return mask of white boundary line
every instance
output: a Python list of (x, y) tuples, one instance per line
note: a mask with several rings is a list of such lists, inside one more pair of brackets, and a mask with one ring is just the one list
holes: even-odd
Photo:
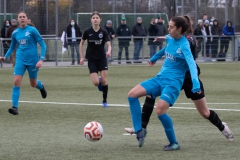
[[(98, 104), (82, 103), (75, 103), (59, 102), (48, 102), (32, 101), (18, 101), (21, 103), (43, 104), (47, 104), (62, 105), (72, 105), (89, 106), (102, 106), (102, 104)], [(218, 108), (208, 108), (211, 109), (221, 111), (235, 111), (240, 112), (240, 109), (230, 109), (220, 108), (222, 109)], [(194, 110), (197, 108), (189, 107), (173, 107), (175, 106), (169, 108), (174, 109), (192, 110)], [(235, 105), (240, 105), (240, 103), (208, 103), (206, 104), (219, 105), (228, 105), (226, 104)], [(129, 107), (129, 105), (125, 104), (109, 104), (109, 106), (113, 106), (117, 107), (115, 106), (124, 107)], [(0, 102), (13, 102), (10, 100), (0, 100)], [(192, 104), (193, 106), (193, 103), (174, 103), (177, 104), (182, 104), (180, 105), (187, 104)]]

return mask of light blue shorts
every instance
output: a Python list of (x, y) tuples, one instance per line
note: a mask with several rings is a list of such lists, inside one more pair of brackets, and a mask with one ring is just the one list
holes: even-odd
[(152, 78), (141, 83), (139, 84), (146, 90), (147, 94), (148, 95), (149, 95), (154, 99), (159, 96), (160, 96), (160, 99), (165, 101), (171, 106), (173, 106), (178, 97), (180, 93), (182, 84), (181, 81), (176, 81), (169, 79), (165, 78), (161, 78), (158, 76), (156, 76)]
[(14, 76), (18, 75), (23, 76), (26, 70), (28, 70), (29, 78), (32, 79), (36, 79), (38, 75), (38, 70), (40, 70), (36, 68), (36, 65), (25, 65), (21, 62), (17, 61), (19, 62), (16, 62), (14, 69)]

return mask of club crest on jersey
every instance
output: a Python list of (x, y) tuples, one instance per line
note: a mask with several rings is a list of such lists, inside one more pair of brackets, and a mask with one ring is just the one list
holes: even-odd
[(25, 36), (29, 36), (30, 34), (31, 33), (27, 31), (25, 34)]
[(176, 52), (176, 53), (181, 54), (181, 48), (178, 48)]
[(99, 35), (99, 38), (103, 38), (103, 34), (101, 32)]

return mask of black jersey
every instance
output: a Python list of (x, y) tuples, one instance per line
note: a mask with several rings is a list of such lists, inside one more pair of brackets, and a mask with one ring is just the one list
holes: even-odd
[[(192, 55), (193, 55), (194, 60), (196, 60), (196, 37), (192, 34), (188, 33), (190, 34), (187, 34), (185, 35), (187, 39), (189, 42), (190, 47)], [(190, 71), (187, 71), (185, 75), (185, 78), (191, 78)], [(200, 69), (198, 65), (196, 64), (198, 72), (198, 77), (200, 74)]]
[(109, 39), (108, 34), (106, 30), (100, 27), (100, 29), (96, 32), (94, 31), (92, 27), (90, 27), (84, 31), (82, 39), (85, 40), (87, 39), (87, 43), (86, 58), (89, 59), (99, 59), (106, 56), (106, 54), (104, 48), (105, 43), (110, 40)]
[(196, 58), (196, 37), (192, 34), (187, 34), (185, 35), (187, 39), (189, 42), (190, 47), (192, 55), (193, 55), (194, 61)]

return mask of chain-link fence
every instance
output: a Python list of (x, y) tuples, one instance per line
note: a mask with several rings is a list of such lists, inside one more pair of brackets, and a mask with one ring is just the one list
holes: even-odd
[[(46, 60), (52, 60), (56, 61), (63, 60), (70, 60), (70, 53), (61, 54), (61, 50), (62, 44), (59, 37), (69, 24), (71, 19), (75, 19), (79, 25), (82, 32), (91, 25), (90, 20), (90, 14), (94, 11), (99, 11), (102, 15), (102, 27), (108, 19), (112, 20), (114, 29), (120, 24), (120, 18), (122, 14), (125, 14), (128, 26), (131, 28), (136, 22), (137, 17), (140, 16), (143, 18), (143, 24), (148, 28), (151, 18), (156, 18), (162, 16), (165, 22), (166, 28), (168, 24), (168, 20), (175, 16), (188, 14), (193, 19), (195, 27), (198, 19), (202, 19), (202, 14), (207, 14), (210, 20), (212, 16), (219, 20), (220, 26), (223, 27), (228, 19), (231, 21), (235, 27), (235, 31), (239, 33), (240, 27), (240, 22), (237, 20), (240, 19), (240, 1), (238, 0), (162, 0), (0, 0), (0, 21), (3, 22), (7, 19), (10, 20), (17, 17), (18, 12), (25, 11), (40, 33), (44, 37), (48, 47), (48, 50), (46, 56)], [(117, 39), (113, 39), (113, 58), (116, 59), (118, 51), (118, 44)], [(234, 39), (230, 44), (231, 55), (226, 56), (232, 59), (234, 59), (232, 54), (235, 54), (236, 47)], [(145, 40), (142, 55), (143, 58), (147, 58), (149, 53), (149, 48)], [(133, 54), (133, 41), (130, 42), (130, 53)]]

